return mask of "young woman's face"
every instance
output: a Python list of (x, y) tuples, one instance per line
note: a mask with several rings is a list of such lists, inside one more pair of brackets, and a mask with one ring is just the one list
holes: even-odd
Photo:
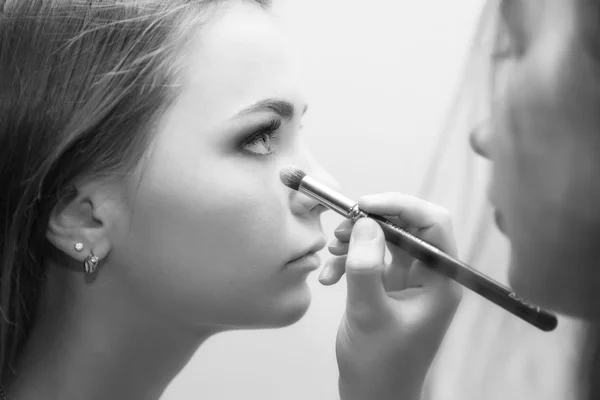
[(223, 328), (280, 326), (296, 321), (307, 309), (311, 298), (305, 278), (320, 265), (313, 256), (291, 264), (294, 259), (324, 248), (325, 242), (319, 217), (324, 208), (305, 196), (287, 188), (280, 181), (279, 172), (282, 167), (293, 164), (331, 185), (336, 185), (311, 158), (301, 137), (302, 119), (307, 106), (294, 77), (294, 64), (286, 54), (287, 48), (269, 15), (251, 2), (239, 2), (217, 15), (198, 34), (189, 52), (187, 69), (180, 96), (161, 121), (158, 134), (142, 173), (141, 184), (136, 190), (130, 229), (125, 239), (114, 244), (110, 257), (124, 269), (122, 280), (131, 286), (131, 293), (151, 309), (156, 309), (184, 324), (197, 327)]
[(599, 67), (583, 47), (581, 15), (577, 14), (578, 0), (504, 0), (501, 7), (504, 30), (506, 40), (503, 45), (508, 52), (496, 60), (495, 97), (492, 109), (492, 128), (485, 136), (473, 137), (474, 146), (493, 162), (493, 175), (490, 187), (490, 199), (498, 213), (499, 226), (512, 241), (512, 263), (509, 274), (510, 282), (517, 292), (532, 300), (566, 313), (587, 316), (600, 300), (598, 285), (600, 281), (600, 139), (600, 94)]

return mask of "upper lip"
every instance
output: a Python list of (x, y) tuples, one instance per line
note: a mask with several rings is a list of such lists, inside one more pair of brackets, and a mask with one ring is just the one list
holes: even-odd
[(297, 260), (309, 254), (312, 254), (317, 252), (321, 250), (326, 246), (327, 242), (325, 236), (321, 236), (318, 240), (301, 252), (297, 253), (292, 259), (290, 262), (293, 261)]

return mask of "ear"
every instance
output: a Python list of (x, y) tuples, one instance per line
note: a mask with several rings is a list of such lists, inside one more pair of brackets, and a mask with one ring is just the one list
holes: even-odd
[[(47, 229), (46, 238), (58, 249), (70, 257), (82, 263), (92, 251), (101, 261), (107, 257), (112, 247), (111, 241), (112, 233), (118, 221), (123, 222), (123, 202), (122, 189), (119, 184), (96, 183), (91, 183), (84, 185), (76, 185), (76, 194), (68, 199), (59, 202), (51, 214)], [(76, 248), (76, 243), (80, 243), (84, 246), (79, 252)]]

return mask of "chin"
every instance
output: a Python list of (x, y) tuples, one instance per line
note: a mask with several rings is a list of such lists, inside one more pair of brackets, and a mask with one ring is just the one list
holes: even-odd
[[(229, 323), (222, 326), (228, 326), (227, 330), (254, 329), (271, 329), (285, 327), (293, 324), (299, 321), (306, 313), (310, 306), (312, 297), (307, 283), (279, 294), (279, 296), (266, 298), (260, 305), (256, 304), (251, 308), (238, 310), (236, 317)], [(242, 310), (242, 314), (238, 313)]]
[(538, 280), (537, 282), (523, 270), (518, 261), (513, 258), (510, 263), (508, 274), (508, 279), (510, 287), (518, 296), (523, 298), (526, 301), (540, 306), (544, 308), (548, 307), (546, 296), (539, 286), (540, 282)]
[(311, 304), (312, 296), (307, 284), (305, 284), (288, 293), (278, 300), (273, 311), (273, 323), (271, 327), (276, 328), (288, 326), (298, 322), (307, 312)]
[[(552, 276), (551, 271), (552, 260), (543, 261), (538, 259), (529, 260), (523, 257), (513, 256), (511, 260), (508, 275), (509, 284), (516, 294), (526, 301), (537, 305), (547, 310), (576, 318), (600, 321), (600, 316), (598, 308), (594, 306), (600, 299), (597, 294), (589, 293), (591, 286), (559, 276)], [(596, 301), (592, 301), (591, 297), (594, 297)]]

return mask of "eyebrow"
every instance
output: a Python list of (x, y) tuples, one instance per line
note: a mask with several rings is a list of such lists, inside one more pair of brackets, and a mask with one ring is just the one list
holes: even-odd
[[(262, 112), (273, 112), (285, 119), (292, 119), (295, 114), (295, 106), (291, 102), (281, 99), (269, 98), (257, 102), (242, 110), (235, 114), (233, 118), (239, 118), (250, 114)], [(308, 108), (307, 104), (302, 111), (302, 115), (304, 115)]]

